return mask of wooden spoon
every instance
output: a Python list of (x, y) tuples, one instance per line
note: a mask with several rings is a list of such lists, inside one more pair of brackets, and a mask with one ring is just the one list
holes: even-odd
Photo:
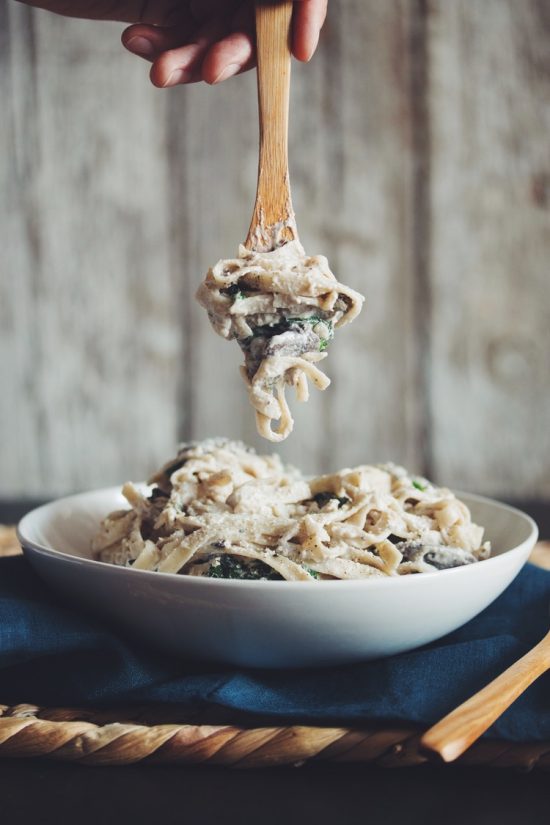
[(260, 134), (258, 176), (256, 200), (251, 223), (245, 245), (250, 249), (258, 251), (270, 251), (289, 241), (299, 239), (291, 199), (288, 165), (288, 121), (291, 65), (290, 37), (293, 2), (289, 0), (283, 2), (257, 1), (255, 10), (256, 22), (259, 129)]
[(465, 752), (490, 726), (536, 679), (550, 668), (550, 631), (536, 646), (489, 684), (445, 717), (426, 732), (420, 741), (420, 748), (426, 755), (437, 755), (446, 762), (452, 762)]

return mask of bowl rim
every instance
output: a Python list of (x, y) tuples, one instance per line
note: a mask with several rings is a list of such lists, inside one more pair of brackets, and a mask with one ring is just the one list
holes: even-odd
[[(25, 529), (39, 513), (57, 506), (70, 503), (90, 495), (109, 494), (120, 495), (120, 485), (86, 491), (55, 499), (31, 510), (19, 521), (16, 533), (24, 553), (35, 554), (94, 569), (102, 569), (114, 575), (140, 575), (156, 582), (161, 582), (166, 577), (173, 581), (185, 582), (188, 587), (225, 587), (234, 588), (242, 586), (248, 588), (277, 589), (282, 584), (278, 581), (264, 580), (228, 579), (188, 576), (180, 574), (137, 569), (112, 564), (95, 559), (72, 555), (37, 542), (25, 535)], [(457, 498), (485, 504), (502, 509), (520, 518), (529, 528), (529, 533), (521, 543), (510, 549), (473, 564), (414, 575), (391, 576), (356, 579), (329, 580), (321, 582), (323, 589), (328, 588), (372, 587), (381, 588), (389, 586), (410, 587), (412, 581), (416, 582), (437, 579), (444, 575), (447, 579), (451, 576), (470, 575), (482, 565), (485, 570), (490, 563), (494, 567), (512, 555), (521, 557), (529, 545), (534, 547), (539, 535), (538, 525), (529, 515), (518, 508), (495, 499), (482, 495), (452, 490)], [(291, 588), (318, 587), (319, 581), (286, 581), (284, 590)]]

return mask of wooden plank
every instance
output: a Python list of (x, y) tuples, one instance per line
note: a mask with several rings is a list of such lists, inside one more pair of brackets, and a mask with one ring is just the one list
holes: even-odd
[(256, 170), (256, 100), (255, 79), (252, 73), (212, 88), (201, 84), (172, 90), (169, 99), (169, 141), (168, 162), (170, 184), (172, 263), (180, 283), (181, 301), (180, 317), (184, 344), (184, 351), (179, 413), (179, 433), (182, 438), (202, 438), (219, 435), (253, 441), (255, 436), (254, 419), (238, 369), (242, 356), (236, 343), (229, 344), (214, 333), (204, 311), (195, 300), (195, 293), (208, 268), (220, 258), (236, 256), (239, 244), (244, 242), (253, 205)]
[[(36, 221), (31, 182), (37, 159), (37, 131), (33, 115), (36, 105), (34, 55), (35, 46), (33, 20), (31, 10), (12, 4), (0, 3), (0, 95), (4, 103), (0, 126), (0, 279), (0, 430), (0, 463), (2, 467), (0, 489), (9, 495), (22, 491), (23, 474), (35, 479), (40, 472), (40, 457), (36, 442), (32, 372), (36, 359), (36, 336), (30, 334), (34, 326), (32, 307), (38, 252)], [(34, 449), (28, 450), (26, 446), (33, 442)]]
[(550, 246), (550, 19), (548, 3), (535, 0), (487, 0), (483, 3), (458, 0), (430, 3), (430, 101), (432, 132), (431, 296), (433, 311), (431, 330), (431, 396), (435, 476), (451, 485), (497, 495), (542, 497), (550, 495), (550, 304), (548, 297)]
[(1, 7), (8, 28), (7, 49), (2, 49), (0, 78), (3, 99), (0, 215), (2, 262), (0, 289), (2, 362), (0, 411), (1, 453), (0, 495), (44, 495), (107, 484), (141, 476), (173, 449), (177, 426), (176, 380), (180, 342), (177, 307), (172, 297), (181, 273), (169, 264), (167, 170), (165, 162), (165, 97), (148, 85), (145, 66), (124, 53), (119, 44), (120, 25), (67, 20), (11, 3)]

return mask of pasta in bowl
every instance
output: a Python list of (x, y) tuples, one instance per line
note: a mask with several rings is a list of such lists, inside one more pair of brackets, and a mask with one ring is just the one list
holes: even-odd
[[(394, 654), (429, 642), (457, 628), (489, 605), (518, 574), (537, 538), (537, 527), (528, 516), (506, 505), (477, 496), (437, 492), (445, 506), (430, 501), (438, 488), (417, 489), (424, 480), (402, 476), (395, 467), (362, 468), (308, 480), (281, 465), (225, 441), (187, 447), (174, 463), (186, 462), (179, 467), (164, 466), (151, 485), (140, 484), (125, 489), (126, 499), (116, 487), (65, 497), (30, 512), (19, 524), (19, 538), (32, 567), (64, 598), (120, 628), (126, 635), (180, 657), (259, 667), (299, 667), (346, 663)], [(355, 561), (338, 552), (345, 543), (358, 549), (364, 575), (357, 578), (336, 578), (335, 571), (312, 574), (313, 564), (322, 565), (315, 531), (307, 533), (312, 522), (323, 522), (320, 543), (331, 551), (324, 562)], [(291, 550), (277, 555), (300, 567), (300, 575), (284, 580), (287, 569), (243, 552), (245, 543), (252, 548), (273, 548), (275, 526)], [(186, 496), (200, 505), (183, 517), (197, 521), (165, 527), (152, 524), (150, 505), (162, 520), (170, 520), (169, 499), (181, 523)], [(394, 492), (372, 492), (382, 509), (362, 513), (359, 478)], [(232, 488), (216, 466), (222, 462), (218, 451), (225, 451), (243, 474), (243, 483)], [(226, 518), (232, 514), (232, 537), (225, 547), (212, 547), (220, 538), (209, 517)], [(261, 512), (269, 499), (276, 512), (267, 533), (249, 520)], [(417, 554), (419, 518), (440, 526), (422, 534), (427, 551)], [(389, 533), (384, 513), (396, 518), (410, 537)], [(252, 482), (258, 497), (255, 505), (243, 510), (245, 487)], [(171, 555), (176, 551), (191, 552), (182, 535), (201, 549), (186, 560)], [(443, 558), (444, 548), (457, 547), (460, 540), (463, 556)], [(162, 562), (171, 558), (170, 565), (182, 572), (159, 572)], [(368, 521), (377, 542), (359, 534)], [(226, 564), (230, 559), (230, 579), (216, 566)], [(162, 549), (182, 530), (173, 548)], [(273, 488), (286, 490), (275, 499)], [(307, 553), (306, 562), (300, 556), (302, 547)], [(395, 500), (394, 509), (383, 504)], [(204, 485), (198, 495), (194, 485)], [(235, 547), (239, 554), (225, 552)]]
[(473, 523), (467, 506), (446, 489), (439, 488), (393, 464), (360, 466), (309, 479), (294, 468), (285, 467), (277, 456), (260, 456), (243, 444), (222, 439), (186, 445), (152, 477), (148, 496), (128, 482), (121, 490), (131, 509), (115, 511), (106, 517), (91, 546), (101, 561), (147, 570), (207, 577), (299, 581), (366, 578), (429, 572), (473, 563), (489, 556), (490, 544), (483, 541), (483, 528)]

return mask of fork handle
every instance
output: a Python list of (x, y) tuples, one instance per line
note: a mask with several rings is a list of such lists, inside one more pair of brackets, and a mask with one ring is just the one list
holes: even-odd
[(420, 741), (420, 750), (428, 755), (437, 755), (446, 762), (451, 762), (464, 753), (518, 697), (541, 675), (550, 668), (550, 631), (537, 645), (489, 684), (442, 719), (426, 732)]
[(293, 0), (256, 0), (255, 14), (256, 24), (258, 99), (260, 143), (256, 200), (252, 219), (246, 243), (247, 247), (268, 252), (276, 243), (275, 233), (280, 232), (279, 242), (295, 239), (296, 234), (292, 229), (295, 225), (290, 190), (288, 163), (288, 130), (291, 60), (290, 40)]

